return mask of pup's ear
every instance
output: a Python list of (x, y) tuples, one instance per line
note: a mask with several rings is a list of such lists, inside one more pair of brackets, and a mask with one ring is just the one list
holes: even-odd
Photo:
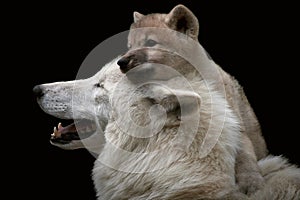
[(143, 16), (144, 18), (144, 15), (140, 13), (135, 11), (136, 12), (133, 12), (134, 23), (135, 23), (141, 19)]
[(199, 95), (193, 91), (179, 90), (178, 89), (174, 90), (174, 89), (170, 90), (160, 87), (159, 88), (155, 88), (152, 90), (154, 94), (154, 100), (162, 106), (164, 107), (167, 112), (175, 111), (179, 111), (181, 116), (183, 117), (197, 112), (198, 114), (200, 111), (200, 107), (201, 99), (200, 95)]
[(199, 29), (199, 25), (198, 20), (196, 17), (189, 9), (182, 5), (178, 5), (172, 9), (169, 14), (167, 14), (165, 21), (166, 24), (172, 29), (185, 34), (189, 36), (195, 40), (198, 40)]

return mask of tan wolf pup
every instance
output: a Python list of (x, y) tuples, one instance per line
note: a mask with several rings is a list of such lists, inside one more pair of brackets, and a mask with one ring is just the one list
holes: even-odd
[[(171, 32), (164, 31), (164, 29), (174, 30), (190, 37), (193, 41), (198, 43), (198, 37), (199, 29), (198, 20), (191, 11), (182, 5), (178, 5), (167, 14), (154, 14), (144, 15), (134, 11), (134, 22), (131, 26), (131, 30), (128, 39), (128, 46), (130, 51), (124, 55), (118, 63), (122, 71), (126, 72), (138, 65), (147, 62), (155, 62), (172, 66), (172, 57), (166, 62), (167, 53), (163, 55), (162, 51), (152, 51), (145, 52), (148, 50), (135, 51), (135, 49), (142, 48), (158, 48), (174, 52), (192, 59), (192, 63), (198, 62), (201, 70), (203, 64), (216, 69), (215, 73), (220, 76), (216, 82), (217, 90), (222, 91), (223, 87), (225, 88), (225, 93), (227, 101), (235, 113), (239, 118), (239, 122), (244, 133), (242, 139), (242, 147), (238, 152), (235, 166), (237, 183), (242, 191), (246, 193), (251, 194), (259, 188), (263, 186), (263, 180), (257, 165), (257, 159), (264, 158), (267, 154), (267, 150), (265, 142), (262, 136), (259, 123), (246, 97), (242, 88), (236, 80), (211, 60), (203, 48), (197, 51), (191, 52), (193, 44), (189, 40), (179, 39)], [(187, 71), (177, 68), (180, 73), (187, 75), (188, 73), (195, 74), (195, 72)], [(165, 78), (170, 78), (169, 74), (165, 72)], [(164, 74), (156, 70), (156, 74)]]

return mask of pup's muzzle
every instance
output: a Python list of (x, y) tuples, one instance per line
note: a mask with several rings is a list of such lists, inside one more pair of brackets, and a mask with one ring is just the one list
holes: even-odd
[(147, 49), (137, 49), (128, 52), (119, 59), (117, 63), (120, 67), (120, 69), (122, 73), (126, 73), (130, 70), (146, 62), (147, 62)]
[(125, 72), (129, 71), (129, 67), (128, 65), (131, 59), (130, 57), (122, 57), (122, 58), (118, 60), (117, 64), (120, 66), (120, 71), (121, 69), (122, 73), (127, 73)]

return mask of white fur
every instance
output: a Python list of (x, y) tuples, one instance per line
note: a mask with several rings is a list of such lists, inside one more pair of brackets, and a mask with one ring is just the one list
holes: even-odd
[[(181, 124), (183, 127), (183, 134), (178, 133), (179, 126), (174, 116), (168, 115), (164, 126), (156, 135), (149, 138), (141, 138), (131, 137), (132, 133), (127, 133), (126, 130), (135, 131), (134, 129), (129, 129), (137, 122), (141, 122), (141, 125), (148, 125), (151, 127), (159, 127), (161, 122), (159, 117), (151, 117), (151, 120), (147, 120), (149, 108), (153, 105), (144, 99), (149, 97), (158, 100), (157, 95), (164, 95), (155, 93), (151, 94), (152, 87), (141, 88), (135, 93), (131, 93), (136, 87), (132, 83), (125, 79), (120, 86), (115, 88), (113, 98), (111, 98), (112, 103), (113, 113), (106, 128), (105, 135), (107, 142), (97, 161), (93, 170), (93, 177), (97, 193), (98, 199), (164, 199), (169, 198), (178, 192), (187, 190), (197, 186), (203, 198), (214, 198), (219, 197), (234, 190), (235, 186), (234, 172), (235, 156), (238, 147), (240, 134), (238, 119), (229, 108), (225, 99), (216, 92), (209, 93), (208, 90), (202, 82), (194, 82), (193, 88), (201, 97), (201, 105), (197, 113), (200, 114), (199, 128), (193, 136), (189, 121), (194, 117), (188, 119), (187, 124)], [(222, 124), (222, 132), (217, 142), (205, 158), (201, 158), (201, 145), (206, 135), (209, 126), (218, 127)], [(218, 128), (212, 128), (211, 136), (220, 134)], [(226, 117), (218, 117), (223, 115), (225, 109)], [(213, 107), (215, 116), (211, 116)], [(206, 139), (210, 142), (211, 139), (209, 135)], [(209, 124), (209, 118), (214, 118)], [(181, 92), (179, 95), (187, 95)], [(213, 95), (214, 101), (210, 101)], [(177, 141), (175, 137), (180, 136)], [(165, 85), (169, 84), (165, 81)], [(135, 135), (139, 133), (138, 130)]]

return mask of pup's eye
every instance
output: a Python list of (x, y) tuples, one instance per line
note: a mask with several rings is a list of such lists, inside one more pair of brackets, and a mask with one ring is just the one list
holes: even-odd
[(104, 88), (104, 84), (102, 83), (97, 83), (93, 85), (96, 87), (99, 88)]
[(148, 47), (152, 47), (156, 45), (157, 43), (157, 42), (151, 39), (148, 39), (144, 45), (144, 46)]

